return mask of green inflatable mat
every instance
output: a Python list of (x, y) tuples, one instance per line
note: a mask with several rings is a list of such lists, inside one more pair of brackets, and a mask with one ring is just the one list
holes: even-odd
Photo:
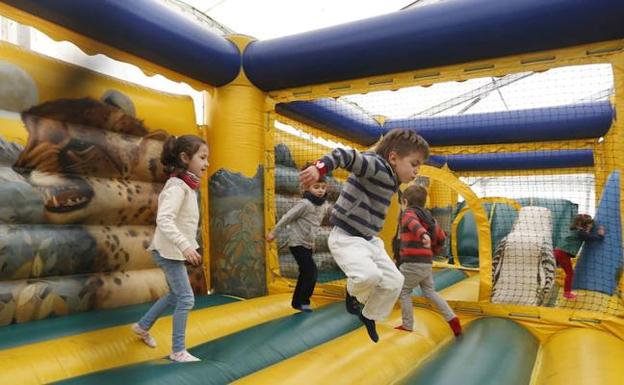
[[(468, 277), (467, 273), (463, 271), (458, 269), (447, 268), (435, 271), (433, 275), (434, 285), (434, 289), (438, 291), (448, 287)], [(418, 287), (413, 289), (412, 296), (422, 296), (422, 290)]]
[[(154, 302), (125, 306), (113, 309), (99, 310), (30, 322), (22, 324), (14, 324), (0, 328), (0, 349), (6, 349), (14, 347), (63, 337), (87, 332), (109, 327), (117, 326), (135, 322), (149, 309)], [(194, 310), (235, 302), (239, 300), (233, 297), (219, 295), (195, 296)], [(164, 315), (171, 315), (174, 309), (169, 308)]]
[(300, 313), (261, 324), (198, 346), (189, 350), (190, 353), (200, 358), (201, 362), (180, 364), (164, 359), (108, 370), (59, 382), (65, 384), (153, 384), (157, 385), (226, 384), (317, 346), (354, 330), (362, 325), (357, 317), (346, 312), (343, 301), (326, 306), (311, 313)]
[(340, 270), (334, 270), (330, 271), (319, 271), (317, 279), (318, 284), (319, 283), (325, 283), (334, 281), (339, 280), (346, 279), (346, 277), (342, 271)]
[(402, 383), (409, 385), (425, 384), (430, 385), (447, 385), (451, 384), (472, 385), (529, 385), (539, 343), (530, 332), (513, 321), (500, 318), (484, 318), (472, 322), (467, 328), (464, 335), (458, 338), (456, 342), (450, 343), (431, 357)]

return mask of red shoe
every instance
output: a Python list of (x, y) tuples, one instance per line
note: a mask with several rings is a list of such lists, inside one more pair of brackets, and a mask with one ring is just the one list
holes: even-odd
[(409, 332), (412, 332), (412, 330), (406, 328), (402, 325), (400, 325), (394, 328), (397, 330), (405, 331)]
[(457, 317), (455, 317), (448, 321), (448, 323), (453, 332), (456, 337), (460, 336), (462, 333), (462, 329), (459, 318)]
[(563, 297), (569, 300), (575, 300), (577, 298), (576, 294), (575, 294), (571, 292), (564, 292)]

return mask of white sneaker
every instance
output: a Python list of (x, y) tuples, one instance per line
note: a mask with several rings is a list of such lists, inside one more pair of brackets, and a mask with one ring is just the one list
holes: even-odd
[(142, 339), (145, 344), (152, 348), (156, 348), (157, 344), (155, 339), (149, 334), (149, 332), (141, 328), (138, 324), (139, 323), (134, 323), (131, 328), (134, 333), (140, 338)]
[(169, 356), (169, 359), (176, 362), (196, 362), (201, 361), (200, 359), (190, 354), (187, 350), (183, 350), (183, 351), (171, 353)]

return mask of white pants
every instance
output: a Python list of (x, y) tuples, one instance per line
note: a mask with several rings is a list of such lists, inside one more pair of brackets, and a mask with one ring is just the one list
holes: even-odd
[(357, 298), (359, 302), (365, 304), (362, 313), (366, 318), (374, 320), (383, 320), (389, 315), (400, 293), (404, 280), (403, 276), (385, 250), (383, 242), (380, 238), (376, 237), (369, 241), (363, 238), (350, 235), (339, 228), (334, 227), (329, 234), (328, 245), (332, 255), (338, 265), (347, 277), (347, 290), (349, 294)]

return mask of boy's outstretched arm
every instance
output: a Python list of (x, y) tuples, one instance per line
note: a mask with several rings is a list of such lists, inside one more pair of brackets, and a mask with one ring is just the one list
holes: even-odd
[(337, 168), (343, 168), (351, 172), (360, 177), (365, 177), (369, 178), (381, 171), (387, 173), (386, 167), (376, 156), (363, 154), (354, 149), (337, 148), (314, 163), (314, 166), (310, 166), (300, 173), (300, 180), (305, 188), (319, 180), (318, 178)]

